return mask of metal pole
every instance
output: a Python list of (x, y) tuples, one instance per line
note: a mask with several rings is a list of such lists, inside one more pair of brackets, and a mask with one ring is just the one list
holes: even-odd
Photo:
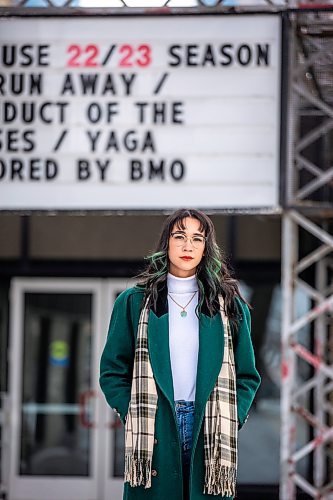
[(295, 472), (295, 464), (290, 460), (295, 448), (296, 434), (295, 416), (292, 411), (292, 392), (294, 387), (295, 373), (295, 352), (290, 348), (291, 332), (291, 326), (293, 321), (294, 301), (294, 290), (293, 269), (297, 259), (298, 250), (297, 245), (298, 238), (296, 225), (287, 211), (282, 218), (282, 337), (281, 347), (282, 351), (281, 358), (281, 432), (280, 465), (280, 500), (291, 500), (295, 498), (296, 486), (292, 476)]

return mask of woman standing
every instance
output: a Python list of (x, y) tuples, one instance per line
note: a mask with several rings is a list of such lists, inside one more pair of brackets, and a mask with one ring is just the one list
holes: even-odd
[(179, 209), (170, 215), (164, 223), (155, 251), (148, 257), (148, 264), (136, 285), (122, 292), (116, 299), (110, 321), (108, 334), (100, 365), (100, 384), (109, 405), (116, 411), (125, 427), (125, 469), (124, 500), (144, 499), (165, 500), (196, 500), (219, 496), (225, 499), (234, 499), (237, 474), (237, 435), (246, 420), (261, 379), (256, 367), (250, 332), (250, 315), (248, 305), (239, 292), (237, 281), (232, 277), (216, 241), (215, 230), (211, 219), (200, 210)]

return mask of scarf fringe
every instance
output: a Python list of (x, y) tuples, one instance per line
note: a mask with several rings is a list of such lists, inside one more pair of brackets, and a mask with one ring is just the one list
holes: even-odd
[(132, 487), (143, 485), (146, 489), (151, 487), (151, 458), (136, 458), (131, 454), (126, 454), (125, 459), (125, 464), (124, 481), (129, 482)]
[(205, 480), (204, 489), (203, 493), (205, 494), (236, 496), (236, 483), (237, 471), (235, 467), (231, 467), (222, 465), (215, 460), (211, 464), (206, 465), (205, 472)]

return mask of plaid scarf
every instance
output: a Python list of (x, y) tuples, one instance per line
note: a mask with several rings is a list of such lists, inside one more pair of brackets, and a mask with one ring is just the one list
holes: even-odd
[[(205, 480), (203, 494), (235, 496), (237, 472), (237, 437), (238, 427), (236, 393), (236, 377), (231, 330), (229, 322), (224, 312), (224, 300), (219, 294), (220, 310), (224, 328), (224, 354), (220, 372), (205, 407), (204, 432)], [(124, 480), (132, 486), (144, 485), (146, 489), (151, 487), (151, 469), (154, 443), (155, 417), (157, 406), (157, 391), (149, 358), (147, 329), (149, 312), (148, 298), (140, 314), (137, 335), (130, 403), (125, 425), (125, 473)]]

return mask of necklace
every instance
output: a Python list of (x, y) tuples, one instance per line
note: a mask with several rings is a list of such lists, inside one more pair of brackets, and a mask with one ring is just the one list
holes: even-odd
[(194, 297), (197, 292), (196, 290), (190, 300), (184, 307), (176, 302), (170, 294), (169, 292), (168, 294), (173, 301), (180, 307), (181, 307), (182, 311), (180, 313), (181, 317), (186, 317), (187, 315), (187, 311), (185, 310), (186, 308), (190, 303)]

